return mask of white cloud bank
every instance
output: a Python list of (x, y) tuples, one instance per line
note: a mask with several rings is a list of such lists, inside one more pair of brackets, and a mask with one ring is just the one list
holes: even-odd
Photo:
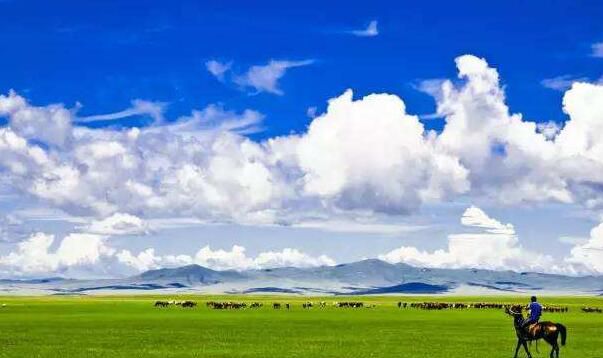
[[(145, 234), (139, 228), (148, 226), (145, 220), (122, 214), (92, 223), (81, 232), (68, 234), (51, 249), (55, 242), (55, 236), (38, 232), (18, 244), (15, 250), (0, 258), (0, 274), (12, 276), (35, 276), (59, 274), (69, 277), (74, 276), (113, 277), (160, 268), (196, 264), (216, 270), (242, 270), (284, 267), (311, 267), (336, 265), (335, 261), (326, 255), (312, 256), (293, 248), (285, 248), (280, 251), (265, 251), (253, 256), (248, 255), (244, 246), (235, 245), (229, 250), (213, 249), (209, 246), (202, 247), (194, 254), (157, 254), (155, 248), (148, 248), (137, 253), (124, 249), (118, 250), (109, 244), (109, 235), (126, 235)], [(594, 228), (589, 239), (575, 242), (570, 254), (562, 260), (555, 260), (550, 256), (531, 251), (522, 247), (512, 224), (503, 223), (489, 216), (481, 209), (471, 205), (463, 214), (460, 221), (469, 231), (448, 235), (448, 247), (430, 252), (410, 246), (400, 247), (377, 257), (389, 263), (404, 263), (419, 267), (442, 268), (475, 268), (495, 270), (506, 270), (568, 274), (603, 274), (603, 223)]]
[[(600, 207), (603, 201), (603, 141), (598, 134), (603, 130), (603, 86), (577, 82), (564, 94), (563, 107), (570, 118), (563, 127), (538, 125), (509, 112), (496, 70), (489, 67), (485, 60), (468, 55), (456, 59), (462, 84), (441, 81), (437, 95), (438, 114), (447, 121), (441, 133), (426, 131), (417, 116), (408, 114), (404, 102), (395, 95), (375, 94), (354, 100), (351, 90), (330, 101), (326, 112), (313, 118), (306, 133), (268, 139), (263, 142), (254, 142), (243, 135), (259, 129), (262, 116), (255, 111), (231, 112), (214, 105), (173, 122), (128, 130), (90, 129), (74, 126), (73, 114), (60, 105), (35, 107), (13, 92), (0, 97), (0, 114), (8, 118), (8, 125), (0, 128), (0, 165), (4, 182), (16, 190), (75, 215), (88, 214), (106, 217), (119, 212), (140, 215), (196, 216), (208, 220), (248, 222), (255, 220), (281, 222), (283, 213), (295, 215), (310, 207), (321, 210), (365, 210), (396, 214), (411, 212), (426, 202), (452, 200), (459, 195), (486, 197), (504, 204), (551, 201), (582, 204), (590, 208)], [(268, 81), (265, 88), (274, 88), (275, 82)]]
[(62, 239), (55, 250), (50, 249), (55, 242), (55, 236), (42, 233), (36, 233), (19, 243), (16, 249), (4, 256), (0, 256), (0, 272), (1, 276), (20, 277), (60, 274), (69, 277), (74, 275), (80, 278), (82, 274), (93, 277), (115, 277), (122, 276), (126, 273), (136, 273), (152, 269), (196, 264), (216, 270), (241, 270), (283, 267), (310, 267), (336, 264), (333, 260), (325, 255), (314, 257), (292, 248), (286, 248), (280, 251), (264, 251), (253, 257), (247, 255), (244, 247), (236, 245), (229, 250), (213, 250), (208, 246), (203, 247), (193, 256), (184, 254), (176, 255), (157, 255), (153, 247), (134, 254), (128, 250), (118, 250), (110, 246), (106, 236), (86, 233), (72, 233)]
[(437, 250), (433, 252), (422, 251), (414, 247), (401, 247), (379, 257), (381, 259), (391, 263), (402, 262), (421, 267), (446, 268), (482, 268), (496, 270), (505, 270), (510, 269), (523, 271), (556, 272), (563, 269), (555, 265), (551, 257), (528, 251), (520, 246), (513, 224), (504, 224), (490, 217), (479, 208), (472, 206), (465, 211), (460, 221), (465, 227), (480, 229), (476, 232), (449, 235), (448, 240), (448, 248)]
[(55, 239), (54, 235), (49, 235), (42, 233), (36, 233), (23, 242), (19, 243), (17, 249), (5, 256), (0, 256), (0, 272), (12, 276), (20, 276), (24, 274), (37, 274), (60, 273), (71, 267), (78, 266), (91, 266), (99, 263), (103, 257), (114, 255), (115, 250), (106, 246), (105, 237), (98, 235), (78, 233), (70, 234), (63, 238), (56, 250), (49, 250)]
[(296, 249), (286, 248), (281, 251), (272, 251), (262, 252), (254, 257), (247, 256), (245, 247), (235, 245), (229, 250), (212, 250), (210, 246), (203, 246), (194, 256), (184, 255), (173, 255), (159, 256), (155, 255), (155, 250), (151, 248), (143, 251), (136, 255), (131, 254), (127, 249), (116, 254), (119, 261), (137, 269), (141, 271), (162, 267), (169, 267), (196, 264), (218, 270), (239, 270), (260, 269), (282, 267), (304, 267), (327, 266), (335, 265), (335, 261), (325, 255), (314, 257), (306, 254)]
[[(480, 58), (466, 54), (455, 59), (461, 81), (441, 81), (430, 89), (436, 98), (438, 115), (446, 121), (441, 133), (426, 131), (417, 116), (409, 114), (402, 99), (392, 94), (373, 94), (356, 100), (350, 90), (330, 101), (326, 112), (314, 117), (306, 133), (273, 138), (258, 143), (243, 135), (257, 129), (263, 117), (255, 111), (231, 112), (215, 105), (174, 121), (125, 130), (84, 128), (78, 125), (73, 112), (58, 104), (41, 107), (30, 105), (26, 99), (13, 92), (0, 96), (0, 116), (8, 119), (8, 124), (0, 128), (0, 183), (19, 196), (27, 195), (53, 208), (57, 208), (76, 216), (91, 215), (102, 220), (118, 213), (146, 218), (177, 217), (195, 217), (205, 221), (271, 224), (303, 222), (305, 213), (318, 211), (331, 215), (342, 212), (382, 213), (397, 215), (412, 212), (425, 203), (453, 200), (459, 196), (481, 198), (508, 205), (543, 202), (576, 203), (590, 209), (603, 208), (603, 138), (603, 85), (575, 82), (563, 96), (563, 109), (570, 119), (562, 126), (540, 126), (509, 110), (497, 71)], [(282, 93), (277, 83), (288, 68), (305, 65), (310, 62), (271, 61), (267, 66), (254, 66), (238, 78), (239, 84), (260, 91)], [(485, 232), (489, 238), (514, 251), (514, 235)], [(456, 238), (448, 252), (468, 241), (465, 236)], [(471, 259), (480, 264), (481, 255)]]
[(481, 209), (471, 205), (464, 213), (460, 222), (466, 227), (475, 230), (472, 232), (448, 235), (448, 249), (441, 249), (430, 252), (421, 250), (411, 246), (402, 246), (378, 257), (390, 263), (404, 263), (419, 267), (442, 268), (475, 268), (495, 270), (508, 270), (530, 272), (542, 272), (568, 274), (603, 274), (603, 223), (591, 230), (591, 237), (586, 243), (580, 242), (576, 243), (572, 250), (570, 255), (562, 260), (556, 260), (550, 256), (528, 250), (522, 247), (512, 224), (505, 224), (489, 216)]

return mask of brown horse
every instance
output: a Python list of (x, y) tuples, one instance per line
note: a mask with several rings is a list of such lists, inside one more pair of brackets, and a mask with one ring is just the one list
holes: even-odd
[(506, 308), (506, 313), (510, 315), (514, 318), (514, 325), (518, 339), (514, 357), (517, 358), (518, 352), (521, 346), (523, 346), (527, 354), (528, 358), (532, 357), (526, 342), (531, 341), (536, 341), (543, 338), (552, 348), (550, 355), (550, 358), (559, 358), (559, 345), (557, 342), (558, 337), (561, 336), (561, 345), (566, 345), (567, 330), (565, 326), (561, 324), (546, 321), (530, 325), (526, 332), (523, 327), (524, 318), (520, 309), (519, 312)]

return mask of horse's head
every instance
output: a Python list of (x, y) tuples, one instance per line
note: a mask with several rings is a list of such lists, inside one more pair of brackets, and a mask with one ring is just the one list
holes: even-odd
[(514, 306), (510, 307), (506, 307), (505, 310), (506, 313), (514, 318), (515, 325), (516, 324), (521, 324), (523, 321), (523, 317), (522, 308), (517, 306)]

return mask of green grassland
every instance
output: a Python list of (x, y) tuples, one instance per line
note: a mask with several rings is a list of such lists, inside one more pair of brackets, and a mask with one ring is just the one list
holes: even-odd
[[(370, 357), (512, 357), (515, 344), (512, 320), (499, 309), (430, 311), (396, 308), (396, 301), (495, 302), (525, 302), (527, 298), (415, 297), (336, 297), (314, 298), (287, 296), (122, 296), (98, 297), (0, 297), (0, 303), (7, 304), (0, 309), (0, 357), (34, 358), (39, 357), (270, 357), (278, 358), (301, 357), (365, 358)], [(561, 350), (561, 357), (603, 358), (603, 314), (587, 314), (580, 311), (582, 305), (603, 307), (603, 298), (556, 298), (544, 297), (543, 304), (569, 305), (570, 313), (545, 313), (544, 319), (561, 322), (568, 327), (568, 345)], [(329, 307), (304, 310), (300, 305), (307, 300), (317, 302), (323, 300), (329, 302), (351, 300), (374, 304), (375, 308), (349, 309)], [(264, 302), (264, 307), (256, 310), (211, 310), (204, 305), (208, 300), (227, 301)], [(200, 303), (196, 309), (184, 309), (180, 307), (156, 308), (152, 306), (156, 299), (190, 299)], [(271, 309), (271, 302), (292, 303), (291, 311)], [(533, 352), (536, 357), (548, 357), (549, 348), (543, 343), (539, 343), (540, 353)]]

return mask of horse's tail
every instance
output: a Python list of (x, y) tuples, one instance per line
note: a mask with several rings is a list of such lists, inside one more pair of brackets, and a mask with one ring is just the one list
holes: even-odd
[(566, 342), (567, 334), (567, 330), (565, 326), (561, 324), (557, 323), (556, 326), (560, 333), (561, 337), (561, 345), (565, 346)]

